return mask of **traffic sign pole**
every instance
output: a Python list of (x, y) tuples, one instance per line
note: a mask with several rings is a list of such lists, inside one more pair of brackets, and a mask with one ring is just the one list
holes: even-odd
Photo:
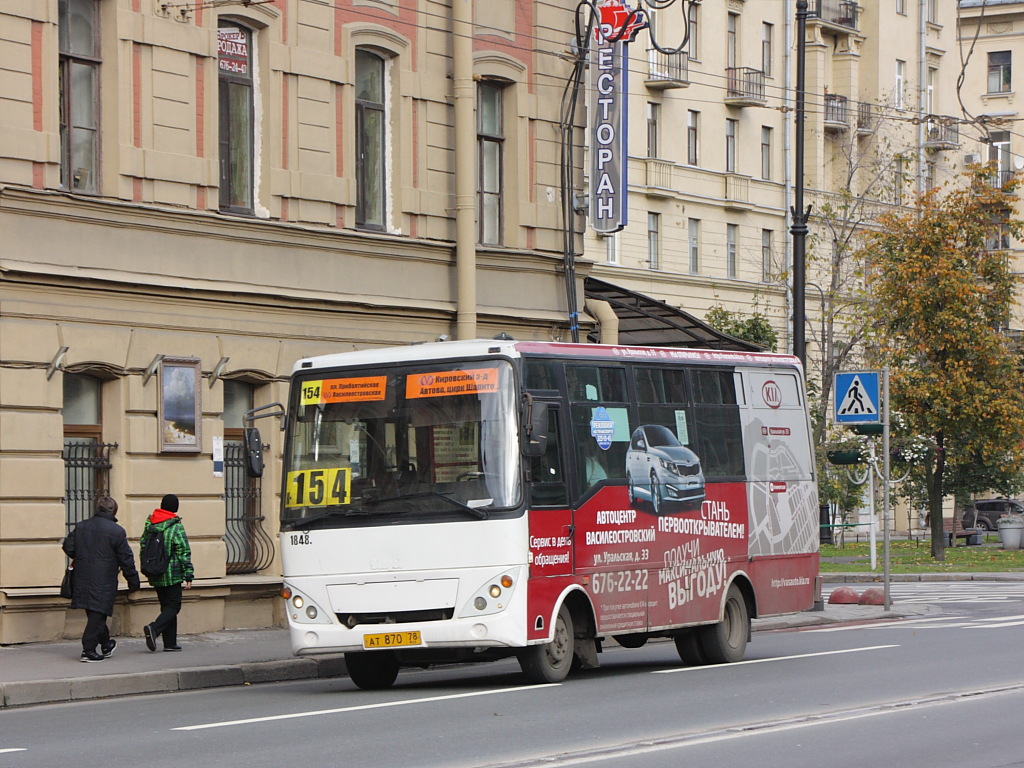
[(889, 366), (884, 366), (882, 372), (882, 394), (881, 398), (883, 425), (883, 481), (884, 485), (883, 498), (883, 571), (884, 611), (889, 611), (891, 607), (890, 584), (890, 534), (889, 530), (890, 502), (890, 419)]

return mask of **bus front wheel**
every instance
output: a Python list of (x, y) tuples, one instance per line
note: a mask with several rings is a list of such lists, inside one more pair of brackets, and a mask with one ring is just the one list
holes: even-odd
[(709, 663), (730, 663), (742, 660), (750, 633), (750, 619), (746, 603), (740, 590), (733, 584), (727, 594), (723, 618), (719, 623), (698, 628), (701, 647)]
[(350, 678), (357, 687), (364, 690), (380, 690), (390, 688), (396, 680), (399, 669), (399, 662), (392, 651), (375, 651), (373, 652), (351, 652), (345, 654), (346, 667)]
[(574, 654), (574, 629), (571, 615), (566, 605), (560, 607), (555, 623), (553, 641), (538, 645), (527, 646), (519, 651), (518, 658), (522, 671), (534, 683), (555, 683), (563, 681), (571, 670)]

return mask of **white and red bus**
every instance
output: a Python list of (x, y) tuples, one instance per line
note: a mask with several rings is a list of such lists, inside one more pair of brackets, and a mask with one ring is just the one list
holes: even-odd
[(294, 369), (287, 415), (281, 533), (284, 591), (293, 652), (298, 655), (344, 652), (350, 677), (361, 688), (389, 688), (401, 667), (516, 657), (528, 678), (540, 682), (561, 681), (573, 666), (595, 667), (604, 641), (637, 648), (651, 638), (672, 638), (684, 664), (728, 662), (743, 658), (753, 617), (807, 610), (821, 593), (818, 577), (818, 510), (815, 471), (802, 373), (798, 359), (785, 355), (685, 349), (481, 340), (370, 350), (299, 360)]

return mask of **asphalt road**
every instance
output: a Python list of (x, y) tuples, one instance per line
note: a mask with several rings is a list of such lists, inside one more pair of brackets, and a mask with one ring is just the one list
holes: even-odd
[(561, 685), (528, 686), (514, 662), (403, 672), (392, 691), (360, 692), (346, 679), (299, 682), (15, 709), (0, 714), (0, 766), (175, 766), (373, 766), (379, 768), (585, 766), (665, 768), (681, 766), (848, 766), (881, 765), (981, 767), (1020, 764), (1024, 757), (1024, 666), (1019, 649), (1024, 625), (1024, 584), (897, 584), (893, 597), (902, 601), (925, 600), (942, 610), (914, 620), (756, 633), (743, 663), (690, 669), (680, 666), (672, 643), (653, 643), (636, 650), (609, 648), (602, 656), (602, 669), (577, 675)]

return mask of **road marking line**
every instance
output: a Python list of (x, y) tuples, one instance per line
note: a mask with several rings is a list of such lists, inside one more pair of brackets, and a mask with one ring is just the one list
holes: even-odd
[(903, 620), (888, 621), (883, 623), (863, 624), (847, 626), (819, 628), (804, 630), (805, 633), (835, 632), (856, 630), (875, 629), (912, 628), (930, 622), (938, 622), (963, 621), (958, 617), (954, 617), (943, 617)]
[(0, 753), (8, 753), (22, 751), (27, 751), (27, 748), (0, 748)]
[(523, 691), (534, 691), (552, 687), (557, 687), (561, 684), (553, 683), (479, 691), (474, 692), (396, 701), (339, 708), (260, 717), (179, 727), (170, 729), (176, 731), (187, 731), (240, 725), (333, 714), (361, 711), (383, 708), (460, 699), (465, 698)]
[(682, 672), (690, 672), (718, 668), (727, 668), (737, 666), (798, 659), (860, 652), (901, 647), (890, 644), (858, 648), (837, 650), (778, 657), (740, 661), (721, 665), (709, 665), (658, 670), (653, 671), (652, 674), (668, 674)]
[(1009, 621), (1011, 622), (987, 623), (982, 623), (972, 624), (965, 627), (966, 628), (979, 629), (1000, 628), (1018, 626), (1024, 625), (1024, 621)]

